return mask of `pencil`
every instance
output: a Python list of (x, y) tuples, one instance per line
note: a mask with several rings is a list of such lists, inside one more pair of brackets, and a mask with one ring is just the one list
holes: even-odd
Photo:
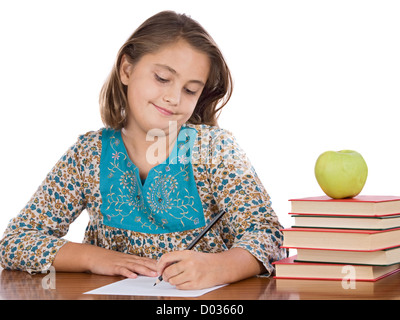
[[(203, 237), (210, 229), (226, 212), (225, 210), (221, 210), (212, 220), (197, 236), (188, 246), (186, 249), (186, 250), (190, 250), (197, 244), (199, 240), (203, 238)], [(153, 286), (154, 286), (161, 282), (163, 279), (162, 275), (160, 275), (156, 281)]]

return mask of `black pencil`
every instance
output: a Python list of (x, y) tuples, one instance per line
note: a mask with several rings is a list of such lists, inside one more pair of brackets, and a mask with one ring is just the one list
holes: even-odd
[[(221, 210), (212, 220), (197, 236), (188, 246), (186, 249), (187, 250), (191, 250), (198, 242), (209, 230), (225, 213), (226, 212), (225, 210)], [(156, 281), (153, 286), (154, 286), (161, 282), (163, 279), (162, 275), (160, 275)]]

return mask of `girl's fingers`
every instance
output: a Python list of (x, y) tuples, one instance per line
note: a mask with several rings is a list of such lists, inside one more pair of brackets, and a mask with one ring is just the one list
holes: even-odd
[(134, 255), (129, 255), (130, 260), (149, 266), (155, 266), (157, 262), (156, 260), (146, 257), (141, 257)]
[(116, 271), (116, 275), (120, 275), (125, 277), (128, 278), (137, 278), (137, 274), (136, 273), (131, 271), (129, 268), (123, 267), (119, 267)]
[(158, 275), (162, 275), (165, 271), (166, 269), (182, 260), (183, 260), (186, 255), (186, 251), (176, 251), (174, 252), (170, 252), (163, 255), (158, 261), (156, 268)]
[(179, 262), (173, 262), (175, 263), (170, 263), (170, 264), (166, 266), (162, 274), (164, 280), (168, 282), (173, 278), (175, 278), (183, 273), (182, 267), (180, 263), (179, 265)]
[(132, 271), (138, 274), (146, 276), (155, 277), (157, 276), (157, 272), (154, 270), (142, 265), (134, 264), (135, 265), (130, 265), (129, 268)]
[(124, 276), (128, 278), (136, 278), (138, 275), (142, 275), (152, 277), (157, 277), (156, 266), (156, 261), (148, 258), (144, 258), (135, 256), (128, 256), (128, 257), (119, 261), (115, 267), (115, 272), (113, 273)]

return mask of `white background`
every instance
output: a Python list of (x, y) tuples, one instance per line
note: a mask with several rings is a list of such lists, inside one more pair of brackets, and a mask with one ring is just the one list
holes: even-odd
[[(289, 198), (323, 195), (314, 176), (314, 165), (318, 155), (327, 150), (353, 149), (361, 153), (369, 166), (369, 175), (362, 194), (400, 195), (399, 105), (400, 101), (400, 1), (337, 0), (251, 1), (171, 1), (76, 0), (62, 1), (0, 1), (0, 23), (1, 183), (0, 234), (5, 229), (8, 221), (22, 209), (55, 163), (80, 134), (102, 127), (98, 109), (98, 93), (112, 66), (118, 50), (140, 23), (157, 12), (167, 9), (189, 14), (206, 28), (218, 43), (228, 62), (235, 80), (234, 95), (220, 117), (220, 126), (231, 131), (247, 153), (273, 201), (273, 207), (285, 227), (291, 226)], [(88, 217), (85, 211), (71, 227), (66, 239), (81, 242)]]

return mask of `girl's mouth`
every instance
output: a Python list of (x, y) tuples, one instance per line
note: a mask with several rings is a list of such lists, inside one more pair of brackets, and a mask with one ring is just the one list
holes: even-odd
[(162, 114), (168, 116), (170, 116), (174, 114), (174, 113), (166, 109), (153, 104), (158, 111)]

